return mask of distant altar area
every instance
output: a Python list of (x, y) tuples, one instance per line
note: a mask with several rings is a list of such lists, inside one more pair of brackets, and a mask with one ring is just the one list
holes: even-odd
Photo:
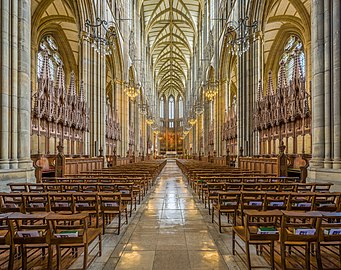
[(177, 154), (177, 151), (166, 151), (166, 157), (169, 158), (175, 158)]

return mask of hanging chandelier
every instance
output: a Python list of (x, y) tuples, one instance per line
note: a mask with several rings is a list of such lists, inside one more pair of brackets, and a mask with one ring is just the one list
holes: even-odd
[(99, 53), (111, 54), (112, 52), (111, 47), (115, 45), (115, 41), (117, 37), (117, 34), (116, 29), (113, 25), (109, 26), (109, 22), (98, 17), (97, 17), (94, 23), (92, 23), (88, 18), (85, 23), (85, 24), (87, 35), (86, 34), (86, 39), (90, 42), (92, 47)]
[(241, 18), (236, 22), (230, 21), (226, 23), (225, 37), (226, 39), (227, 45), (233, 55), (239, 56), (239, 57), (249, 49), (251, 43), (255, 42), (255, 35), (258, 25), (258, 21), (255, 21), (248, 25), (249, 18), (247, 15), (245, 18)]
[(207, 101), (212, 101), (217, 94), (218, 92), (218, 82), (214, 80), (209, 80), (205, 85), (205, 97), (209, 100)]
[(194, 115), (193, 113), (191, 117), (190, 115), (189, 121), (188, 119), (189, 124), (193, 126), (194, 125), (195, 125), (197, 121), (195, 113)]
[(152, 125), (154, 122), (154, 120), (152, 116), (148, 116), (146, 120), (146, 122), (148, 125)]
[(128, 97), (132, 100), (136, 100), (134, 99), (139, 95), (139, 91), (140, 85), (138, 84), (133, 84), (135, 83), (131, 80), (128, 80), (130, 81), (125, 83), (125, 87), (124, 91)]

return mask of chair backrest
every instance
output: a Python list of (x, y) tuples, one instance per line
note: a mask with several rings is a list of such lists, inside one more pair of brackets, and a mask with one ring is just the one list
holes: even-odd
[(314, 197), (315, 193), (307, 192), (308, 193), (301, 192), (303, 193), (290, 193), (287, 206), (287, 210), (305, 211), (309, 211), (313, 210), (314, 202)]
[(9, 183), (8, 185), (10, 188), (11, 192), (25, 192), (29, 191), (27, 189), (27, 184), (25, 183)]
[(264, 210), (276, 210), (274, 209), (282, 210), (286, 210), (288, 202), (289, 197), (289, 193), (283, 192), (267, 192), (266, 194), (264, 206)]
[(320, 193), (315, 193), (313, 209), (315, 211), (325, 211), (332, 212), (339, 211), (340, 209), (340, 193), (327, 193), (324, 192)]
[(45, 185), (41, 183), (31, 183), (27, 184), (27, 191), (31, 193), (40, 193), (45, 191)]
[(312, 211), (305, 212), (299, 211), (282, 211), (283, 213), (282, 221), (281, 226), (281, 235), (280, 237), (282, 242), (290, 241), (291, 242), (316, 242), (319, 238), (319, 233), (321, 222), (322, 216), (320, 212)]
[(88, 240), (87, 234), (88, 224), (87, 219), (88, 221), (88, 214), (84, 213), (80, 213), (78, 214), (67, 215), (55, 214), (49, 214), (46, 218), (48, 222), (50, 235), (50, 240), (51, 244), (61, 245), (74, 244), (85, 244)]
[(24, 201), (23, 197), (21, 193), (3, 193), (1, 194), (0, 205), (0, 209), (1, 213), (19, 212), (23, 213), (24, 211)]
[(339, 212), (322, 212), (322, 217), (320, 231), (320, 241), (327, 242), (341, 242), (341, 213)]
[(118, 192), (109, 194), (110, 193), (103, 193), (103, 192), (98, 194), (100, 202), (100, 209), (102, 212), (111, 211), (120, 211), (122, 206), (121, 193)]
[(51, 211), (54, 212), (58, 213), (59, 212), (66, 212), (73, 213), (75, 212), (75, 208), (74, 199), (72, 193), (49, 193), (50, 207)]
[(241, 193), (239, 192), (235, 192), (231, 191), (233, 192), (219, 192), (218, 195), (218, 203), (220, 207), (221, 210), (228, 209), (237, 210), (239, 206)]
[(51, 212), (50, 205), (49, 197), (48, 193), (23, 193), (24, 199), (24, 208), (25, 213), (29, 213), (46, 212)]
[(46, 245), (48, 242), (48, 234), (49, 236), (48, 226), (45, 219), (48, 213), (27, 214), (19, 213), (14, 213), (8, 217), (10, 221), (14, 223), (13, 226), (13, 240), (14, 244), (21, 244), (19, 245), (28, 244), (42, 244)]
[(241, 200), (240, 207), (242, 214), (244, 211), (245, 210), (249, 209), (256, 210), (262, 210), (264, 206), (266, 195), (266, 193), (264, 192), (245, 192), (243, 191), (241, 195)]
[(76, 212), (91, 211), (98, 213), (99, 209), (99, 205), (97, 193), (96, 192), (92, 193), (87, 192), (85, 193), (78, 193), (80, 192), (72, 194), (74, 198), (75, 208)]

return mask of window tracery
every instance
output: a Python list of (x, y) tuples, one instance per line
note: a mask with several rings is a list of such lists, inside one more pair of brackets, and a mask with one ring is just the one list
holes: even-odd
[(169, 98), (169, 119), (174, 119), (174, 107), (175, 109), (174, 104), (174, 98), (175, 97), (171, 96)]
[(295, 66), (295, 58), (297, 53), (300, 64), (300, 76), (305, 77), (305, 62), (306, 62), (304, 50), (302, 41), (296, 36), (292, 35), (288, 40), (285, 45), (284, 48), (284, 52), (281, 57), (280, 62), (283, 61), (286, 71), (287, 78), (286, 78), (288, 82), (292, 80), (294, 76)]
[(47, 51), (48, 55), (48, 71), (50, 76), (53, 81), (56, 81), (57, 74), (57, 70), (59, 66), (63, 66), (63, 62), (60, 55), (58, 46), (55, 40), (51, 35), (48, 35), (43, 38), (42, 39), (39, 45), (38, 53), (37, 70), (38, 78), (40, 78), (42, 71), (44, 59), (44, 56)]

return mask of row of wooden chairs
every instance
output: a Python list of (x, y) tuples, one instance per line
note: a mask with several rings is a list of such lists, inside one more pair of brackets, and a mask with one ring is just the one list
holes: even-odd
[[(275, 242), (279, 242), (280, 246), (281, 264), (281, 269), (287, 270), (287, 247), (295, 247), (299, 246), (305, 249), (305, 269), (310, 269), (311, 266), (310, 257), (313, 248), (317, 264), (317, 269), (323, 269), (321, 250), (322, 246), (328, 247), (333, 246), (337, 246), (339, 250), (339, 256), (341, 256), (341, 223), (340, 225), (341, 216), (341, 212), (330, 212), (310, 211), (306, 212), (298, 211), (288, 211), (272, 210), (268, 211), (246, 210), (245, 212), (243, 225), (234, 225), (232, 231), (232, 245), (233, 255), (236, 255), (236, 245), (240, 245), (235, 237), (237, 236), (245, 243), (246, 261), (248, 269), (252, 269), (250, 250), (250, 245), (256, 245), (257, 249), (261, 246), (266, 245), (270, 245), (270, 268), (275, 270), (275, 251), (274, 253)], [(339, 270), (341, 267), (340, 262), (336, 262)]]
[(63, 183), (65, 182), (57, 183), (42, 183), (38, 184), (32, 183), (9, 183), (10, 190), (13, 192), (32, 192), (36, 193), (47, 192), (55, 192), (59, 193), (72, 192), (114, 192), (118, 191), (125, 194), (126, 197), (130, 196), (136, 207), (136, 202), (140, 203), (146, 194), (147, 190), (145, 186), (138, 183), (129, 182), (121, 181), (123, 182), (103, 183)]
[(217, 213), (219, 230), (221, 233), (223, 227), (228, 227), (228, 225), (223, 225), (221, 220), (223, 215), (232, 216), (234, 224), (238, 215), (243, 223), (244, 210), (256, 210), (260, 211), (273, 210), (304, 211), (323, 211), (330, 212), (341, 211), (341, 193), (337, 192), (323, 193), (308, 193), (280, 192), (256, 192), (233, 191), (231, 192), (219, 192), (215, 198), (212, 198), (212, 206), (211, 211), (212, 223), (215, 219), (215, 213)]
[[(83, 214), (63, 215), (52, 213), (37, 213), (33, 214), (13, 213), (4, 213), (0, 215), (1, 230), (0, 245), (0, 249), (9, 251), (8, 262), (8, 269), (20, 269), (15, 264), (15, 257), (21, 257), (21, 269), (28, 269), (28, 264), (27, 260), (28, 254), (28, 250), (37, 248), (42, 249), (42, 256), (45, 257), (45, 250), (48, 249), (47, 269), (52, 269), (53, 254), (53, 247), (56, 247), (57, 267), (58, 270), (62, 269), (61, 262), (62, 254), (61, 249), (71, 248), (75, 250), (82, 247), (84, 251), (83, 270), (87, 269), (89, 263), (89, 253), (96, 248), (99, 249), (95, 255), (101, 256), (102, 252), (102, 241), (101, 230), (98, 228), (88, 228), (88, 214)], [(96, 243), (89, 252), (89, 246), (92, 242)], [(20, 247), (20, 252), (17, 251)]]
[(54, 193), (4, 193), (0, 194), (0, 213), (7, 213), (17, 212), (26, 213), (38, 213), (51, 212), (68, 214), (87, 213), (90, 218), (90, 225), (92, 225), (92, 218), (96, 219), (93, 227), (99, 228), (99, 219), (102, 218), (102, 227), (103, 233), (105, 233), (106, 225), (111, 222), (116, 217), (118, 217), (117, 232), (119, 235), (121, 226), (121, 216), (125, 214), (125, 222), (128, 223), (128, 205), (131, 204), (131, 199), (118, 192), (108, 193), (99, 193), (95, 192), (91, 193), (79, 193), (75, 192), (71, 193)]

